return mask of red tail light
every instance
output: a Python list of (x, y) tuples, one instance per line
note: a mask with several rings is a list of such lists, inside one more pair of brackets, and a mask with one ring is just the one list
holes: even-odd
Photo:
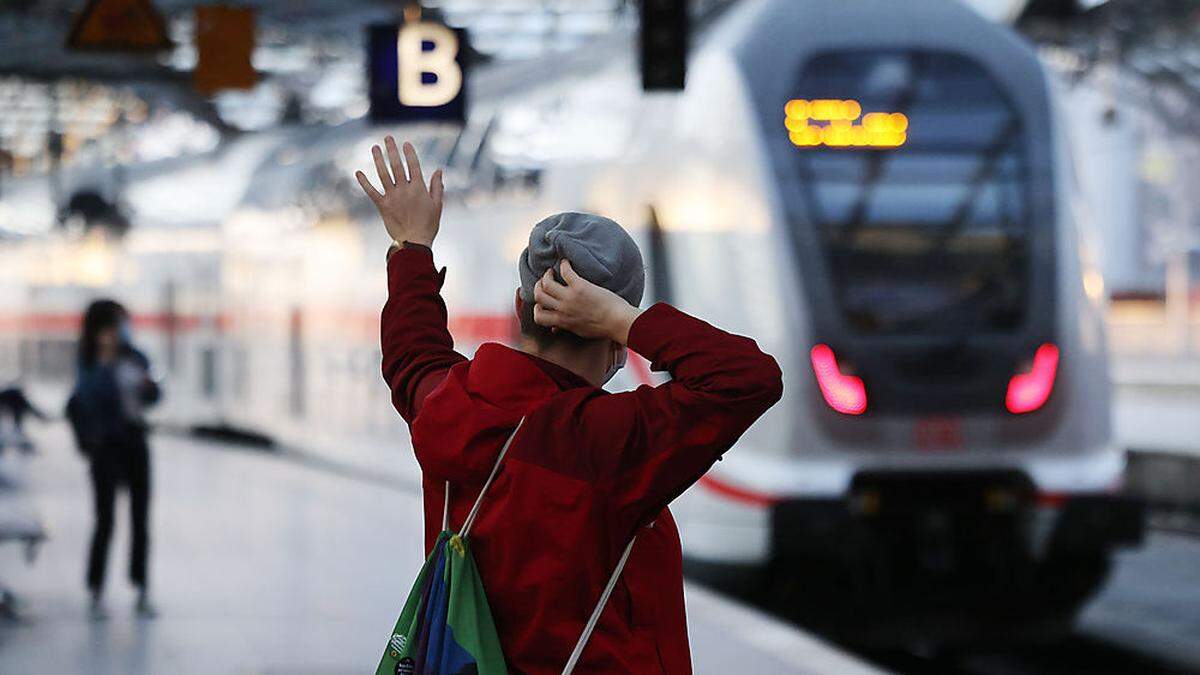
[(1042, 407), (1048, 399), (1054, 386), (1059, 358), (1059, 349), (1055, 344), (1047, 343), (1040, 346), (1035, 353), (1032, 365), (1028, 372), (1016, 374), (1010, 379), (1006, 396), (1006, 406), (1009, 412), (1019, 414), (1032, 412)]
[(862, 414), (867, 409), (867, 398), (864, 384), (861, 378), (841, 373), (834, 353), (830, 347), (824, 344), (818, 344), (813, 347), (810, 353), (811, 363), (821, 392), (827, 404), (837, 412), (852, 415)]

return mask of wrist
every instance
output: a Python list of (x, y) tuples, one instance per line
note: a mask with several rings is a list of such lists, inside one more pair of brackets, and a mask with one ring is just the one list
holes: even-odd
[(640, 315), (642, 311), (641, 309), (625, 303), (614, 320), (613, 331), (610, 338), (622, 345), (627, 345), (629, 337), (629, 333), (633, 324)]
[(432, 248), (434, 238), (430, 235), (429, 237), (413, 235), (406, 235), (395, 240), (396, 244), (402, 247), (408, 244), (413, 244), (423, 246), (428, 248)]

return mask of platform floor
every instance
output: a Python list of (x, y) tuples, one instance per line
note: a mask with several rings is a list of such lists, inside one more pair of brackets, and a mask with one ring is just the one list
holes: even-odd
[[(350, 477), (254, 451), (169, 436), (154, 439), (152, 576), (160, 617), (149, 621), (133, 617), (133, 593), (125, 578), (128, 549), (127, 503), (120, 503), (107, 592), (108, 621), (88, 620), (82, 577), (91, 517), (86, 465), (68, 444), (64, 428), (52, 427), (37, 433), (42, 453), (23, 463), (6, 454), (3, 470), (23, 477), (29, 499), (45, 520), (51, 536), (34, 565), (26, 565), (17, 546), (0, 546), (0, 582), (14, 589), (24, 602), (22, 622), (0, 622), (0, 674), (84, 673), (133, 675), (165, 673), (330, 674), (371, 672), (419, 563), (419, 496), (411, 489)], [(861, 673), (878, 672), (803, 633), (696, 587), (687, 587), (694, 666), (697, 673)]]
[(1200, 404), (1200, 385), (1173, 385), (1127, 384), (1114, 388), (1114, 434), (1121, 446), (1134, 450), (1200, 456)]

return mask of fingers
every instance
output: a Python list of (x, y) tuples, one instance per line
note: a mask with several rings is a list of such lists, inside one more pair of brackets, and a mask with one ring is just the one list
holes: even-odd
[(556, 299), (563, 299), (567, 289), (554, 278), (552, 269), (548, 269), (535, 285), (535, 290), (540, 289), (546, 294)]
[(397, 185), (407, 182), (404, 171), (401, 166), (400, 152), (393, 137), (389, 135), (385, 137), (385, 145), (391, 171)]
[(559, 322), (561, 318), (560, 313), (544, 307), (540, 305), (534, 305), (534, 321), (539, 325), (549, 327), (553, 329), (559, 327)]
[(444, 192), (443, 173), (441, 169), (437, 169), (431, 178), (429, 191), (431, 197), (434, 201), (440, 207), (443, 202)]
[(372, 154), (379, 179), (380, 178), (384, 192), (388, 191), (395, 185), (390, 175), (383, 156), (383, 152), (378, 145), (372, 146)]
[(404, 155), (406, 159), (409, 179), (413, 183), (421, 186), (423, 190), (425, 185), (421, 170), (420, 162), (415, 149), (410, 142), (405, 142), (403, 146)]
[(367, 177), (362, 171), (357, 171), (355, 175), (361, 187), (366, 194), (377, 205), (383, 196), (376, 190)]
[(551, 310), (558, 310), (560, 307), (560, 300), (549, 293), (544, 289), (541, 283), (535, 284), (534, 293), (535, 308), (539, 306)]
[(569, 260), (564, 258), (560, 263), (560, 273), (567, 286), (571, 286), (580, 281), (582, 281), (582, 277), (575, 272), (571, 266)]

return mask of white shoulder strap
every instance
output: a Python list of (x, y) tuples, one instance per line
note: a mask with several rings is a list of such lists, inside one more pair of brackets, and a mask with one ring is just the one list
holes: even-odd
[(584, 650), (621, 573), (628, 559), (636, 539), (636, 534), (629, 542), (624, 551), (588, 621), (578, 641), (563, 670), (561, 675), (570, 675), (573, 671)]
[[(485, 495), (493, 482), (499, 470), (502, 461), (525, 420), (523, 416), (517, 426), (512, 432), (503, 445), (491, 472), (475, 501), (459, 533), (460, 538), (465, 539), (474, 523)], [(449, 522), (450, 482), (446, 480), (444, 493), (443, 530), (449, 529)]]

